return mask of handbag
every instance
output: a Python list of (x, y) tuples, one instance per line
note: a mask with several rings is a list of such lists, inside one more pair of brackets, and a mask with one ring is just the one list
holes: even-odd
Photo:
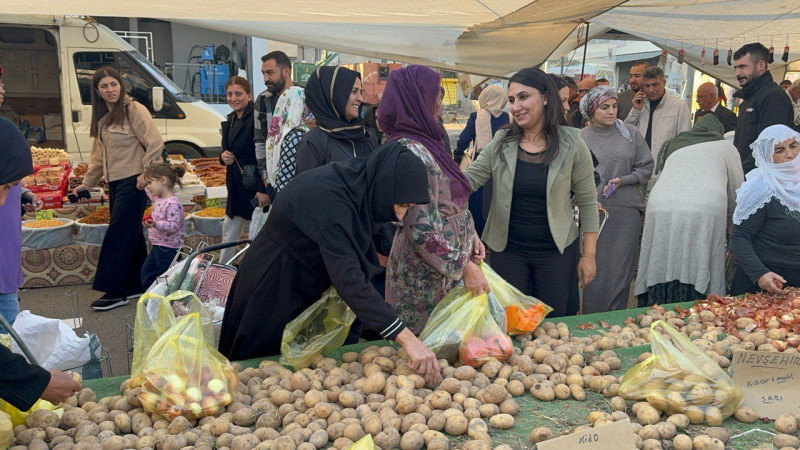
[(249, 164), (241, 165), (234, 155), (234, 160), (242, 176), (242, 181), (244, 189), (248, 191), (257, 191), (259, 185), (262, 181), (257, 165)]

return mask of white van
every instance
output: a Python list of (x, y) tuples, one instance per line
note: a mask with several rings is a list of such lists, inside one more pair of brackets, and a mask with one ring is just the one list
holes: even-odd
[(45, 128), (45, 141), (39, 146), (65, 148), (73, 160), (89, 161), (92, 140), (89, 135), (91, 117), (91, 78), (97, 68), (108, 65), (115, 67), (124, 77), (128, 93), (137, 101), (148, 107), (164, 139), (168, 153), (181, 154), (186, 157), (217, 156), (221, 151), (220, 123), (226, 118), (205, 103), (196, 99), (181, 89), (133, 47), (103, 25), (75, 17), (55, 16), (25, 16), (0, 14), (0, 61), (6, 93), (0, 115)]

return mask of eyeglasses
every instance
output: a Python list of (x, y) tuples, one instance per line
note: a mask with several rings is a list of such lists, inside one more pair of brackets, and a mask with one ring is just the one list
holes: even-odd
[(582, 93), (584, 94), (589, 92), (591, 90), (587, 89), (578, 89), (577, 91), (578, 93)]
[(702, 95), (698, 95), (697, 94), (696, 99), (699, 99), (698, 100), (706, 97), (710, 97), (714, 95), (713, 93), (709, 93), (709, 94)]

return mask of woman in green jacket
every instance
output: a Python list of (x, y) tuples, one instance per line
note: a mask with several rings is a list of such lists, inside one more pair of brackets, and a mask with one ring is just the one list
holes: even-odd
[[(562, 316), (577, 309), (577, 305), (567, 305), (571, 283), (579, 282), (582, 287), (591, 283), (596, 273), (595, 250), (599, 224), (599, 216), (591, 155), (578, 130), (567, 126), (557, 89), (547, 74), (537, 68), (526, 68), (514, 75), (509, 82), (509, 107), (513, 120), (509, 129), (500, 131), (465, 172), (474, 191), (492, 179), (492, 204), (482, 238), (491, 250), (490, 263), (499, 275), (526, 294), (535, 296), (554, 308), (552, 316)], [(574, 221), (571, 197), (573, 193), (580, 210), (580, 230)], [(583, 250), (579, 260), (578, 236), (583, 233)]]

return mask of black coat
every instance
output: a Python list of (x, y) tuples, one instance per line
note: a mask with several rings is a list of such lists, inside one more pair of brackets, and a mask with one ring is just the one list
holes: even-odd
[(360, 141), (355, 141), (336, 139), (319, 128), (314, 128), (304, 136), (298, 147), (297, 154), (297, 174), (338, 161), (345, 161), (353, 157), (362, 158), (367, 158), (378, 145), (375, 136), (369, 134), (367, 139)]
[[(222, 149), (231, 151), (235, 155), (237, 162), (226, 167), (226, 182), (228, 193), (226, 215), (230, 217), (238, 216), (250, 221), (254, 207), (250, 202), (256, 196), (256, 191), (245, 190), (239, 165), (243, 166), (257, 164), (254, 140), (254, 108), (251, 102), (246, 108), (240, 120), (234, 111), (228, 115), (227, 121), (222, 123)], [(220, 163), (224, 164), (220, 157)]]
[(774, 82), (771, 73), (767, 71), (734, 94), (734, 97), (744, 99), (739, 108), (739, 114), (736, 129), (734, 144), (739, 152), (745, 174), (755, 168), (755, 164), (750, 146), (764, 129), (773, 125), (782, 124), (792, 128), (794, 120), (794, 111), (790, 98), (784, 90)]
[(12, 353), (9, 349), (0, 344), (0, 398), (22, 411), (28, 411), (40, 397), (49, 383), (51, 376), (48, 371), (40, 367), (29, 364), (23, 356)]
[[(719, 104), (713, 113), (722, 124), (724, 128), (724, 132), (735, 131), (737, 124), (737, 116), (729, 109)], [(709, 113), (700, 109), (695, 114), (695, 123), (704, 115)]]

